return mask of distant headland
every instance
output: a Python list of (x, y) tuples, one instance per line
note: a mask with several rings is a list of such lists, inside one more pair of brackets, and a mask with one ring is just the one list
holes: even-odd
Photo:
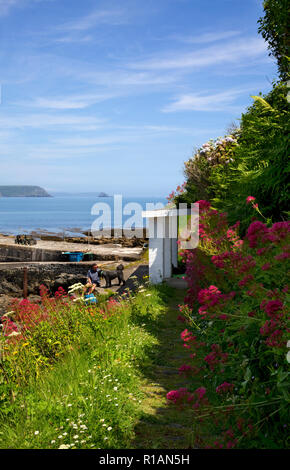
[(24, 185), (26, 186), (18, 185), (13, 185), (1, 186), (0, 184), (0, 198), (3, 197), (52, 197), (51, 195), (47, 193), (44, 189), (38, 186), (32, 186)]

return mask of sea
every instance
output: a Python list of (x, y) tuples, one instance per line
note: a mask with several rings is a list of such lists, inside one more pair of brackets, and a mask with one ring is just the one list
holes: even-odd
[(118, 196), (108, 197), (99, 197), (92, 195), (80, 196), (76, 195), (61, 196), (33, 198), (27, 197), (0, 197), (0, 233), (8, 235), (37, 233), (58, 234), (69, 236), (82, 236), (83, 232), (97, 227), (101, 229), (128, 227), (142, 228), (146, 226), (146, 219), (142, 218), (142, 210), (161, 207), (167, 205), (167, 199), (160, 197), (122, 197)]

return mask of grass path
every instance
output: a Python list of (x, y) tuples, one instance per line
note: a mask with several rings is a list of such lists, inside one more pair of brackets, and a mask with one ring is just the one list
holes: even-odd
[(184, 363), (188, 362), (189, 352), (184, 348), (180, 337), (180, 333), (184, 328), (181, 322), (177, 320), (179, 312), (178, 306), (184, 299), (185, 291), (176, 290), (173, 298), (168, 300), (168, 306), (164, 315), (158, 325), (158, 329), (157, 333), (159, 345), (153, 353), (150, 369), (145, 371), (145, 377), (142, 386), (142, 391), (144, 394), (144, 399), (142, 405), (142, 416), (135, 429), (136, 438), (132, 444), (132, 448), (155, 449), (185, 449), (193, 447), (192, 421), (192, 411), (188, 410), (177, 410), (177, 408), (167, 403), (166, 394), (171, 390), (187, 386), (187, 379), (183, 376), (179, 375), (178, 368)]

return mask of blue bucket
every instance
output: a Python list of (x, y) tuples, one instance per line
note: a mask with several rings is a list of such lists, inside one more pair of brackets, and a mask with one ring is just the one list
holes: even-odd
[(88, 294), (84, 296), (85, 302), (87, 304), (96, 304), (98, 302), (96, 297), (92, 294)]

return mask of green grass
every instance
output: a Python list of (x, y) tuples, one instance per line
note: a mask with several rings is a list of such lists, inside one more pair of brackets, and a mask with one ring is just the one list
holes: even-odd
[(73, 448), (128, 448), (134, 437), (134, 428), (142, 412), (142, 402), (144, 395), (141, 386), (143, 369), (151, 365), (150, 353), (157, 345), (158, 341), (154, 332), (159, 319), (164, 313), (164, 288), (158, 289), (150, 288), (123, 302), (120, 313), (115, 314), (102, 324), (102, 328), (96, 331), (85, 330), (85, 336), (74, 345), (71, 351), (54, 364), (53, 369), (40, 372), (38, 379), (32, 378), (22, 387), (16, 386), (12, 391), (10, 403), (6, 402), (0, 413), (0, 448), (37, 448), (58, 448), (63, 445)]
[[(72, 449), (101, 448), (187, 449), (193, 446), (194, 438), (192, 424), (193, 418), (191, 410), (181, 410), (167, 403), (166, 396), (167, 391), (187, 385), (187, 379), (178, 375), (178, 367), (188, 359), (188, 352), (183, 348), (179, 333), (185, 328), (178, 320), (178, 305), (183, 300), (184, 292), (163, 285), (158, 287), (139, 287), (137, 294), (126, 297), (116, 313), (101, 323), (101, 328), (90, 329), (89, 325), (83, 325), (83, 335), (73, 345), (70, 351), (53, 363), (52, 369), (41, 370), (38, 379), (31, 377), (23, 388), (16, 385), (0, 412), (0, 448), (58, 449), (62, 446)], [(77, 312), (71, 311), (74, 319)]]

